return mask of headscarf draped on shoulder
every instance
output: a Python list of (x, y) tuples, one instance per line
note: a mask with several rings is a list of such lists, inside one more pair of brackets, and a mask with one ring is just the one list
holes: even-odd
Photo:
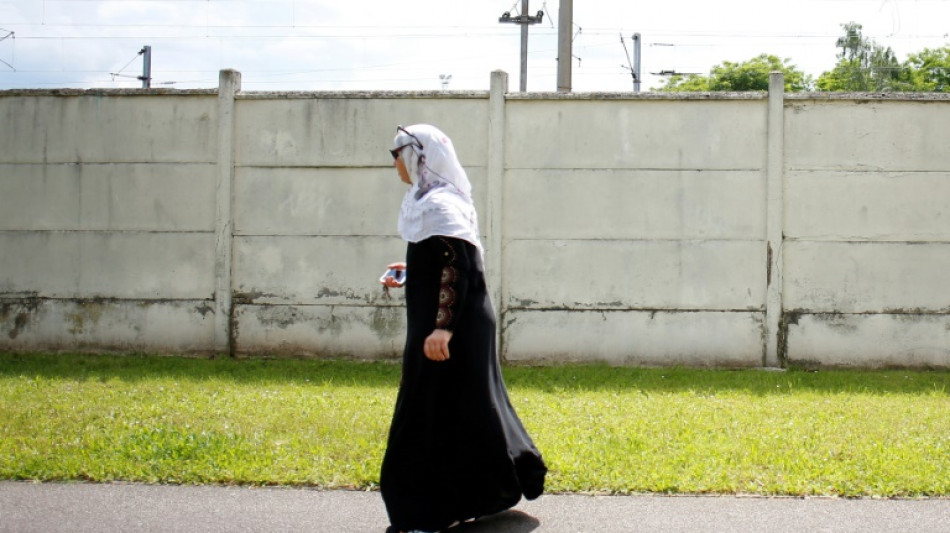
[(407, 169), (412, 185), (403, 200), (398, 222), (398, 229), (403, 238), (410, 242), (418, 242), (436, 235), (459, 238), (468, 241), (480, 249), (477, 215), (471, 195), (471, 185), (464, 170), (459, 162), (451, 139), (436, 127), (424, 123), (405, 127), (399, 126), (394, 141), (394, 149), (400, 149), (399, 154)]

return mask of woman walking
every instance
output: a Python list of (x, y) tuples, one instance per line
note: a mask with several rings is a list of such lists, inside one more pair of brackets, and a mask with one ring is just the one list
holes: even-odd
[(448, 137), (433, 125), (398, 126), (392, 153), (399, 178), (410, 187), (403, 200), (397, 228), (408, 243), (406, 262), (388, 265), (393, 272), (382, 280), (387, 287), (405, 287), (408, 329), (402, 367), (402, 377), (381, 472), (381, 491), (391, 523), (390, 532), (440, 531), (456, 523), (512, 508), (523, 496), (532, 500), (542, 493), (547, 467), (508, 399), (495, 346), (495, 318), (486, 285), (476, 212), (471, 198), (471, 186)]

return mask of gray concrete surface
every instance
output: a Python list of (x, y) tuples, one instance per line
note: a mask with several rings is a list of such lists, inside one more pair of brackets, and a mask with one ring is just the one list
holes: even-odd
[(785, 92), (781, 73), (771, 76), (769, 93), (509, 93), (507, 73), (492, 72), (489, 91), (244, 92), (237, 71), (222, 70), (217, 90), (0, 90), (0, 111), (5, 127), (0, 142), (0, 349), (8, 351), (103, 351), (125, 353), (234, 353), (250, 356), (398, 358), (406, 339), (401, 294), (387, 301), (376, 281), (384, 266), (406, 254), (394, 224), (406, 186), (397, 179), (387, 150), (398, 123), (435, 121), (452, 139), (468, 175), (481, 224), (487, 274), (505, 360), (534, 363), (575, 361), (647, 366), (778, 367), (781, 361), (803, 366), (950, 368), (950, 314), (945, 290), (950, 283), (950, 93), (825, 94)]
[[(341, 533), (384, 532), (388, 520), (378, 492), (326, 491), (303, 489), (117, 484), (0, 482), (0, 532), (107, 532), (124, 531), (151, 532), (241, 532), (312, 531)], [(876, 499), (780, 498), (646, 495), (626, 496), (545, 495), (535, 501), (519, 503), (513, 510), (454, 528), (454, 533), (699, 532), (950, 532), (950, 499), (884, 500)]]

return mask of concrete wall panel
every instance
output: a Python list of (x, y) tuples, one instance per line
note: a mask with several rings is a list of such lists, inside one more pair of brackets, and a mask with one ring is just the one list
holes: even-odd
[(238, 168), (235, 179), (235, 234), (240, 235), (396, 235), (395, 225), (401, 198), (406, 189), (395, 176), (395, 171), (390, 169), (260, 168)]
[(400, 307), (324, 306), (245, 305), (239, 307), (236, 316), (235, 331), (239, 354), (251, 356), (263, 353), (274, 353), (289, 356), (348, 357), (372, 359), (401, 357), (405, 340), (405, 309)]
[(214, 166), (205, 164), (130, 164), (0, 165), (0, 211), (4, 212), (0, 229), (21, 230), (137, 230), (160, 231), (212, 231), (214, 222)]
[[(251, 167), (237, 169), (235, 180), (235, 234), (240, 235), (314, 235), (397, 236), (397, 221), (402, 200), (409, 187), (399, 180), (394, 168), (271, 168)], [(477, 208), (483, 208), (485, 203), (485, 168), (467, 169)], [(479, 223), (484, 228), (484, 219)]]
[(81, 172), (78, 165), (22, 165), (0, 164), (0, 230), (30, 230), (77, 229), (81, 228), (80, 200), (82, 193), (82, 180), (77, 176)]
[(509, 171), (506, 176), (505, 214), (506, 236), (512, 239), (765, 239), (765, 210), (761, 207), (765, 197), (765, 179), (760, 171), (686, 171), (583, 170), (542, 169)]
[[(343, 237), (290, 236), (286, 237), (242, 237), (235, 240), (234, 276), (235, 298), (242, 303), (347, 305), (390, 305), (394, 303), (385, 299), (378, 279), (389, 263), (405, 260), (405, 242), (395, 237)], [(393, 290), (393, 297), (401, 299), (401, 291)]]
[[(601, 169), (606, 168), (736, 170), (761, 170), (765, 165), (766, 99), (729, 101), (583, 100), (554, 101), (540, 100), (517, 100), (507, 103), (508, 138), (518, 139), (517, 149), (508, 148), (505, 165), (510, 169), (559, 168)], [(741, 124), (741, 127), (723, 127), (724, 124)]]
[(603, 361), (614, 364), (675, 365), (730, 367), (753, 367), (763, 365), (762, 313), (728, 312), (547, 311), (516, 310), (507, 312), (504, 351), (506, 361), (588, 362)]
[(950, 100), (937, 101), (860, 101), (856, 102), (824, 101), (796, 102), (789, 106), (785, 116), (785, 155), (787, 168), (795, 170), (820, 169), (899, 171), (945, 171), (950, 168), (950, 152), (946, 148), (946, 140), (950, 135)]
[(950, 172), (865, 172), (789, 171), (786, 178), (786, 217), (785, 236), (793, 238), (828, 240), (924, 241), (950, 241)]
[(213, 235), (201, 233), (77, 232), (0, 232), (0, 295), (23, 294), (54, 298), (206, 299), (214, 296), (213, 266)]
[(762, 241), (666, 241), (559, 240), (555, 241), (512, 241), (506, 248), (506, 271), (510, 296), (508, 305), (515, 308), (544, 309), (648, 309), (761, 310), (764, 306), (766, 274)]
[(192, 353), (207, 352), (213, 337), (213, 306), (207, 301), (103, 301), (52, 300), (35, 298), (13, 299), (0, 299), (0, 350), (59, 350), (100, 352), (109, 351), (140, 353)]
[(42, 163), (211, 162), (215, 161), (217, 112), (215, 95), (150, 96), (84, 95), (71, 96), (13, 96), (0, 98), (0, 119), (6, 130), (16, 135), (0, 135), (0, 163)]
[(950, 315), (944, 314), (806, 314), (796, 315), (789, 325), (787, 337), (789, 360), (792, 364), (811, 366), (817, 365), (851, 367), (885, 367), (892, 366), (950, 368)]
[(236, 163), (240, 166), (321, 166), (329, 167), (370, 166), (389, 166), (392, 162), (389, 152), (398, 124), (435, 123), (451, 137), (462, 162), (467, 166), (484, 166), (487, 150), (487, 115), (488, 103), (487, 94), (482, 98), (459, 99), (427, 98), (400, 100), (364, 98), (306, 98), (238, 99), (236, 109), (236, 120), (245, 126), (236, 131)]
[(787, 242), (785, 249), (785, 308), (811, 312), (842, 313), (895, 312), (950, 312), (950, 299), (946, 290), (950, 285), (950, 243), (919, 244), (854, 242)]

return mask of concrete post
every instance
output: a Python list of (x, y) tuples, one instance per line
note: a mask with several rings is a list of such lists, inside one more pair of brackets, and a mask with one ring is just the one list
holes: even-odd
[(496, 341), (500, 356), (503, 355), (503, 320), (506, 309), (507, 296), (504, 284), (503, 200), (504, 196), (505, 152), (505, 100), (508, 89), (508, 75), (503, 71), (494, 71), (491, 76), (489, 110), (489, 116), (487, 178), (487, 206), (486, 221), (487, 229), (486, 264), (493, 302), (498, 323)]
[(784, 80), (782, 72), (772, 72), (770, 76), (768, 106), (767, 135), (767, 200), (766, 204), (767, 248), (767, 283), (765, 351), (764, 366), (769, 367), (777, 367), (781, 365), (780, 356), (780, 343), (785, 342), (781, 333), (781, 320), (783, 312), (783, 249), (784, 215)]
[(218, 117), (215, 228), (215, 306), (214, 351), (233, 354), (232, 321), (233, 317), (232, 298), (233, 189), (234, 169), (234, 126), (235, 94), (240, 91), (241, 73), (234, 70), (221, 70), (219, 76), (218, 103)]

